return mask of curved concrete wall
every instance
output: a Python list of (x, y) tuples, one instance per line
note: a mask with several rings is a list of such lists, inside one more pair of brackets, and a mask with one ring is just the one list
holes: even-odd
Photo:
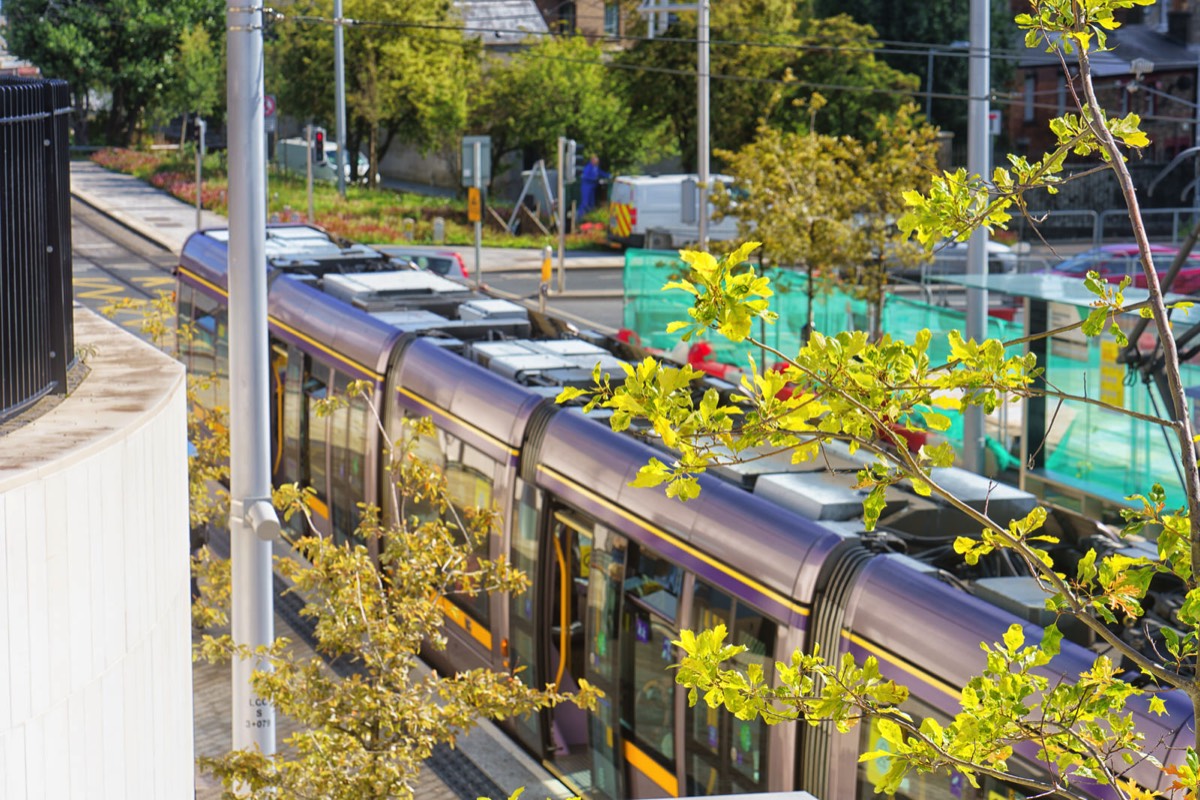
[(41, 798), (177, 799), (193, 798), (192, 696), (190, 646), (185, 380), (181, 366), (128, 333), (84, 310), (75, 310), (76, 343), (95, 348), (86, 380), (56, 407), (0, 439), (0, 797), (10, 800)]

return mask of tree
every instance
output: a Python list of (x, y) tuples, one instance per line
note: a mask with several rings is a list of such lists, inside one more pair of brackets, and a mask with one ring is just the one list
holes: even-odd
[[(1053, 685), (1041, 671), (1060, 650), (1059, 624), (1048, 626), (1040, 643), (1029, 644), (1016, 624), (996, 643), (983, 643), (988, 666), (961, 691), (962, 710), (947, 726), (903, 712), (906, 689), (882, 678), (873, 659), (799, 652), (777, 667), (778, 685), (767, 685), (761, 667), (738, 672), (723, 665), (741, 649), (725, 645), (723, 629), (680, 635), (684, 656), (676, 679), (691, 688), (689, 699), (772, 722), (799, 718), (831, 721), (844, 731), (871, 717), (890, 747), (866, 758), (887, 758), (875, 788), (894, 794), (910, 771), (955, 771), (974, 784), (979, 775), (999, 776), (1038, 796), (1085, 797), (1088, 780), (1110, 786), (1125, 798), (1150, 796), (1122, 776), (1123, 766), (1164, 753), (1138, 733), (1129, 709), (1135, 699), (1156, 714), (1167, 710), (1159, 689), (1178, 689), (1200, 711), (1200, 584), (1192, 568), (1200, 559), (1200, 474), (1170, 321), (1125, 160), (1127, 152), (1147, 145), (1136, 115), (1110, 117), (1096, 101), (1091, 56), (1106, 47), (1106, 32), (1118, 26), (1112, 12), (1152, 0), (1031, 0), (1032, 13), (1016, 17), (1029, 45), (1046, 47), (1077, 63), (1080, 77), (1079, 112), (1053, 121), (1058, 147), (1034, 163), (1014, 155), (988, 178), (957, 171), (935, 178), (929, 193), (906, 192), (909, 211), (899, 224), (927, 246), (949, 235), (965, 239), (976, 226), (998, 227), (1025, 208), (1025, 194), (1036, 187), (1052, 191), (1066, 179), (1062, 165), (1068, 153), (1094, 157), (1113, 172), (1129, 207), (1150, 297), (1140, 308), (1156, 325), (1174, 418), (1160, 421), (1178, 440), (1187, 508), (1167, 509), (1162, 487), (1153, 487), (1125, 512), (1125, 536), (1157, 528), (1158, 559), (1091, 551), (1072, 564), (1056, 564), (1047, 549), (1055, 540), (1042, 531), (1047, 509), (1038, 507), (1022, 519), (998, 520), (971, 508), (940, 485), (932, 468), (951, 465), (955, 455), (947, 443), (910, 453), (892, 424), (942, 431), (949, 422), (937, 408), (993, 410), (1011, 397), (1067, 396), (1035, 385), (1041, 368), (1033, 354), (1011, 354), (1001, 341), (974, 342), (952, 331), (948, 364), (930, 363), (928, 330), (909, 343), (885, 337), (872, 343), (862, 331), (815, 336), (795, 355), (772, 351), (787, 367), (745, 377), (738, 396), (725, 400), (710, 389), (698, 403), (680, 384), (693, 370), (663, 370), (648, 361), (615, 390), (605, 380), (590, 392), (589, 404), (614, 408), (614, 428), (643, 416), (676, 451), (670, 464), (655, 458), (641, 469), (634, 486), (667, 485), (667, 493), (687, 500), (699, 491), (696, 475), (733, 454), (791, 449), (794, 459), (814, 459), (826, 441), (837, 440), (873, 453), (876, 460), (857, 474), (868, 531), (878, 522), (887, 486), (907, 479), (920, 494), (936, 493), (980, 526), (980, 535), (959, 537), (954, 546), (969, 564), (998, 550), (1018, 559), (1047, 593), (1047, 607), (1083, 626), (1109, 649), (1084, 672)], [(686, 338), (713, 331), (745, 341), (759, 320), (772, 321), (770, 281), (741, 267), (758, 244), (750, 242), (720, 261), (705, 253), (685, 253), (691, 272), (675, 284), (696, 298), (688, 319), (671, 326)], [(1179, 582), (1185, 598), (1157, 651), (1140, 649), (1117, 635), (1125, 620), (1140, 616), (1153, 580)], [(1095, 297), (1091, 313), (1078, 326), (1086, 335), (1125, 338), (1117, 320), (1129, 280), (1113, 286), (1092, 272), (1085, 284)], [(1191, 741), (1163, 769), (1171, 786), (1190, 798), (1200, 791), (1200, 761), (1193, 729)], [(1032, 744), (1047, 767), (1043, 777), (1016, 775), (1007, 766), (1016, 745)], [(1140, 673), (1145, 682), (1136, 685), (1119, 676), (1125, 668)], [(569, 389), (563, 399), (586, 392)]]
[(12, 52), (37, 64), (48, 76), (65, 78), (71, 85), (77, 117), (76, 131), (81, 141), (87, 142), (87, 119), (94, 93), (109, 94), (105, 118), (105, 137), (110, 143), (129, 144), (146, 110), (160, 100), (174, 79), (173, 59), (182, 34), (194, 25), (207, 24), (223, 28), (224, 7), (214, 0), (181, 0), (165, 4), (143, 0), (97, 0), (61, 3), (38, 0), (12, 0), (4, 6), (7, 18), (6, 37)]
[[(878, 114), (895, 112), (917, 87), (917, 81), (881, 63), (874, 57), (873, 30), (844, 17), (816, 21), (797, 13), (796, 4), (778, 0), (742, 0), (712, 4), (710, 63), (710, 107), (720, 111), (710, 116), (712, 148), (735, 152), (754, 139), (760, 120), (770, 108), (772, 125), (788, 131), (800, 130), (809, 123), (808, 111), (797, 103), (816, 90), (831, 98), (817, 129), (824, 133), (869, 138)], [(697, 33), (695, 15), (684, 13), (661, 38), (640, 41), (617, 58), (635, 115), (669, 124), (686, 169), (694, 170), (696, 149), (696, 101)], [(781, 101), (769, 101), (777, 91)]]
[[(243, 798), (289, 797), (340, 800), (411, 798), (418, 771), (437, 743), (452, 743), (481, 717), (497, 719), (530, 712), (571, 699), (587, 707), (601, 695), (582, 680), (576, 696), (563, 695), (552, 686), (539, 690), (526, 687), (518, 676), (477, 669), (446, 676), (419, 673), (418, 653), (422, 645), (444, 649), (442, 599), (458, 594), (524, 591), (528, 579), (503, 560), (493, 561), (473, 555), (477, 546), (491, 535), (498, 518), (491, 508), (456, 509), (444, 475), (421, 458), (421, 438), (437, 435), (430, 421), (409, 419), (387, 458), (395, 521), (388, 523), (379, 508), (364, 508), (357, 541), (339, 544), (313, 533), (291, 542), (307, 563), (278, 558), (277, 567), (306, 601), (302, 614), (316, 619), (317, 650), (331, 660), (349, 661), (355, 671), (346, 678), (333, 673), (321, 658), (303, 659), (289, 653), (285, 639), (276, 641), (263, 655), (271, 668), (253, 673), (255, 692), (302, 725), (276, 756), (266, 756), (256, 750), (233, 751), (220, 758), (202, 760), (202, 766), (223, 780), (228, 796)], [(201, 558), (203, 595), (228, 599), (228, 565)], [(275, 492), (285, 518), (306, 513), (310, 491), (286, 485)], [(235, 645), (230, 636), (204, 636), (200, 655), (215, 660), (250, 652)], [(225, 621), (210, 602), (196, 612), (204, 625)], [(318, 413), (338, 413), (346, 398), (325, 401)], [(366, 542), (378, 543), (378, 566), (370, 555)], [(351, 398), (365, 391), (360, 383), (350, 385)]]
[[(881, 44), (879, 58), (893, 68), (908, 74), (919, 76), (922, 93), (930, 89), (929, 66), (933, 65), (933, 94), (954, 96), (933, 98), (931, 121), (962, 138), (966, 137), (968, 65), (967, 50), (950, 48), (951, 43), (968, 40), (969, 4), (952, 0), (848, 0), (815, 0), (814, 16), (825, 17), (847, 14), (859, 22), (872, 25)], [(992, 2), (990, 6), (991, 86), (1006, 86), (1013, 72), (1012, 62), (1003, 56), (1011, 50), (1017, 33), (1008, 2)], [(930, 61), (931, 49), (935, 57)]]
[[(936, 167), (935, 130), (917, 121), (915, 106), (904, 106), (892, 117), (882, 115), (877, 119), (874, 139), (865, 142), (847, 135), (839, 137), (813, 132), (785, 132), (761, 122), (756, 139), (736, 153), (718, 151), (734, 179), (734, 194), (718, 185), (714, 203), (721, 212), (737, 215), (740, 237), (760, 239), (767, 262), (807, 269), (810, 294), (818, 283), (837, 283), (876, 308), (883, 302), (888, 264), (912, 263), (922, 254), (894, 224), (905, 210), (900, 192), (904, 187), (926, 186)], [(816, 115), (823, 111), (823, 97), (816, 95), (808, 102)]]
[[(379, 162), (395, 138), (426, 151), (454, 143), (465, 126), (468, 94), (477, 86), (480, 46), (477, 39), (464, 38), (456, 11), (448, 0), (359, 0), (345, 4), (344, 16), (356, 20), (344, 30), (348, 149), (367, 153), (370, 164), (367, 180), (373, 185)], [(274, 71), (268, 78), (288, 115), (328, 125), (334, 120), (333, 7), (331, 0), (309, 0), (296, 6), (278, 24), (278, 40), (270, 50)]]
[[(225, 43), (223, 38), (218, 38), (215, 43), (207, 28), (197, 25), (189, 28), (183, 32), (174, 66), (174, 72), (171, 95), (169, 103), (173, 111), (183, 115), (185, 122), (188, 114), (193, 113), (200, 117), (209, 118), (219, 109), (224, 109), (225, 87)], [(182, 127), (181, 144), (186, 140), (187, 124)]]
[(667, 144), (661, 124), (632, 113), (602, 47), (578, 37), (541, 37), (506, 61), (494, 59), (486, 66), (486, 80), (477, 106), (472, 113), (473, 127), (491, 135), (494, 153), (498, 156), (520, 149), (552, 162), (560, 136), (576, 140), (583, 149), (580, 155), (597, 154), (610, 171), (620, 171), (658, 157)]

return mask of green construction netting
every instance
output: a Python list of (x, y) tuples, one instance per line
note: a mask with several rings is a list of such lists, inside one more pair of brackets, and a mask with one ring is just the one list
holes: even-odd
[[(1154, 482), (1165, 486), (1170, 504), (1181, 505), (1185, 499), (1176, 469), (1178, 444), (1173, 437), (1169, 445), (1160, 427), (1085, 403), (1048, 401), (1046, 412), (1048, 434), (1045, 449), (1045, 477), (1112, 503), (1134, 493), (1146, 493)], [(637, 333), (643, 344), (687, 356), (676, 335), (665, 333), (670, 321), (686, 319), (691, 296), (681, 291), (661, 291), (667, 281), (684, 276), (687, 268), (674, 251), (632, 250), (625, 253), (625, 327)], [(1167, 416), (1163, 403), (1149, 386), (1124, 384), (1124, 370), (1102, 354), (1099, 340), (1052, 340), (1046, 366), (1046, 378), (1062, 392), (1099, 398), (1103, 379), (1108, 395), (1130, 410), (1158, 417)], [(949, 357), (948, 331), (966, 327), (963, 312), (894, 295), (886, 300), (882, 313), (881, 329), (898, 338), (912, 340), (923, 327), (932, 331), (930, 357), (935, 364)], [(770, 307), (780, 315), (776, 325), (764, 325), (755, 337), (786, 354), (798, 351), (809, 311), (805, 275), (767, 268), (775, 294)], [(814, 329), (827, 334), (867, 327), (867, 304), (837, 290), (814, 297)], [(1010, 453), (1018, 455), (1023, 405), (1007, 404), (986, 420), (986, 435)], [(759, 364), (775, 362), (775, 357), (749, 344), (733, 344), (715, 336), (709, 340), (715, 360), (745, 368), (751, 356)], [(990, 316), (988, 336), (1008, 341), (1023, 336), (1022, 324)], [(952, 426), (943, 436), (961, 451), (962, 419), (951, 412)], [(1200, 386), (1200, 366), (1184, 365), (1184, 386)], [(1059, 313), (1081, 313), (1066, 306)]]

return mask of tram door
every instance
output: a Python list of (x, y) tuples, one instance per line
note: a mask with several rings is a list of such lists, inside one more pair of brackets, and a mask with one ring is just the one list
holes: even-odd
[(547, 646), (543, 650), (548, 657), (546, 676), (566, 691), (576, 691), (581, 677), (606, 693), (595, 711), (589, 712), (567, 703), (547, 712), (548, 760), (573, 788), (592, 799), (622, 797), (616, 744), (619, 736), (616, 699), (621, 587), (624, 564), (624, 540), (587, 519), (564, 510), (556, 510), (551, 519), (552, 527), (546, 561), (550, 580), (545, 584), (552, 594), (542, 606), (549, 611)]

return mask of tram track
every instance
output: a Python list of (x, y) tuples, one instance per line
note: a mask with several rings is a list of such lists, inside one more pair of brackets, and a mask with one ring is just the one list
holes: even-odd
[[(175, 281), (172, 272), (177, 257), (152, 241), (134, 232), (83, 202), (73, 198), (71, 204), (73, 243), (73, 275), (76, 300), (97, 312), (123, 299), (152, 300), (161, 292), (173, 290)], [(132, 322), (134, 317), (140, 318), (140, 312), (119, 312), (115, 320), (126, 327), (135, 328)]]

